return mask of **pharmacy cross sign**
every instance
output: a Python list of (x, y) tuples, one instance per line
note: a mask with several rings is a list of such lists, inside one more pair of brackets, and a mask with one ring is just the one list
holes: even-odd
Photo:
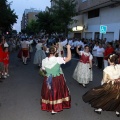
[(107, 26), (103, 25), (100, 25), (100, 33), (105, 34), (106, 34), (107, 30)]

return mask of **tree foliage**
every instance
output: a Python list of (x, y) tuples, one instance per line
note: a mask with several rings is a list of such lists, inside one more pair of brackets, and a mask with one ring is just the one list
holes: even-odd
[(7, 3), (9, 2), (6, 0), (0, 0), (0, 13), (1, 17), (0, 22), (0, 30), (3, 32), (10, 31), (8, 30), (12, 29), (13, 24), (17, 22), (17, 19), (18, 17), (14, 11), (14, 9), (13, 11), (10, 7), (11, 3)]
[(76, 21), (72, 18), (78, 14), (76, 8), (77, 3), (76, 2), (75, 0), (54, 0), (52, 1), (56, 4), (52, 7), (51, 11), (52, 9), (52, 13), (56, 16), (56, 22), (59, 24), (55, 24), (58, 26), (55, 26), (59, 29), (60, 27), (60, 31), (64, 33), (65, 35), (66, 36), (67, 36), (69, 28), (69, 25), (74, 23)]
[(35, 21), (28, 24), (27, 28), (25, 28), (27, 29), (23, 31), (25, 32), (29, 33), (27, 32), (32, 33), (37, 31), (35, 30), (43, 32), (50, 35), (54, 33), (58, 33), (59, 34), (64, 33), (65, 36), (67, 36), (68, 32), (70, 29), (69, 30), (69, 25), (73, 24), (76, 21), (72, 18), (77, 15), (76, 8), (77, 2), (76, 4), (75, 0), (51, 0), (56, 4), (47, 10), (49, 11), (44, 11), (38, 12), (40, 13), (36, 16), (37, 18), (36, 23)]
[(39, 30), (46, 33), (50, 35), (51, 34), (55, 32), (54, 26), (55, 20), (54, 15), (52, 14), (49, 13), (51, 12), (45, 11), (42, 12), (42, 10), (37, 16), (38, 20), (37, 18), (38, 27), (39, 25)]
[(22, 30), (22, 32), (26, 32), (28, 35), (32, 35), (30, 34), (34, 35), (39, 32), (38, 25), (36, 21), (35, 20), (31, 20), (28, 24), (26, 28), (26, 30)]

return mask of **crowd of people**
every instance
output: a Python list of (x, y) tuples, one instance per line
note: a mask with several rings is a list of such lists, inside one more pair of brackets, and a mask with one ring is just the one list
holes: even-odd
[[(111, 42), (107, 42), (106, 39), (102, 40), (88, 40), (84, 39), (80, 40), (76, 39), (67, 39), (62, 37), (58, 38), (50, 39), (46, 38), (27, 38), (17, 39), (13, 42), (16, 43), (13, 48), (19, 48), (18, 58), (21, 58), (24, 65), (27, 65), (27, 60), (31, 57), (30, 53), (34, 50), (32, 45), (35, 43), (36, 50), (34, 55), (33, 64), (38, 65), (40, 69), (40, 74), (44, 76), (44, 79), (41, 92), (41, 98), (40, 102), (42, 110), (46, 111), (51, 112), (52, 115), (63, 110), (67, 108), (67, 109), (71, 107), (71, 98), (69, 88), (67, 87), (65, 77), (60, 64), (65, 64), (70, 61), (72, 57), (80, 58), (79, 59), (78, 63), (71, 77), (84, 87), (91, 81), (93, 81), (93, 65), (97, 66), (97, 68), (101, 70), (104, 68), (103, 73), (103, 78), (100, 86), (94, 88), (85, 93), (82, 97), (84, 101), (90, 103), (92, 107), (96, 108), (95, 111), (96, 113), (101, 114), (101, 111), (105, 110), (108, 111), (115, 111), (117, 116), (120, 117), (120, 92), (119, 94), (120, 86), (120, 64), (119, 66), (120, 60), (120, 41), (118, 40)], [(9, 40), (7, 43), (3, 36), (0, 40), (0, 75), (6, 78), (9, 76), (8, 65), (9, 67), (9, 53), (10, 47)]]
[[(93, 62), (97, 67), (98, 65), (98, 69), (102, 69), (103, 67), (103, 62), (104, 64), (104, 70), (103, 79), (100, 86), (95, 88), (94, 88), (86, 93), (82, 96), (83, 100), (84, 101), (90, 103), (92, 107), (96, 108), (95, 111), (96, 113), (101, 114), (102, 109), (103, 110), (110, 111), (115, 111), (118, 118), (120, 115), (120, 92), (119, 94), (120, 86), (120, 74), (119, 55), (119, 51), (118, 47), (120, 43), (119, 41), (115, 41), (115, 43), (107, 42), (104, 40), (91, 41), (81, 40), (80, 41), (76, 40), (68, 40), (64, 45), (60, 44), (63, 42), (65, 43), (65, 38), (64, 41), (60, 42), (62, 40), (59, 40), (59, 44), (63, 47), (62, 51), (64, 54), (64, 48), (66, 48), (67, 48), (67, 52), (66, 57), (58, 55), (59, 47), (58, 43), (53, 44), (49, 49), (49, 53), (47, 57), (46, 58), (42, 60), (42, 68), (40, 69), (44, 76), (43, 87), (42, 85), (41, 96), (41, 109), (45, 111), (52, 112), (50, 113), (54, 114), (61, 111), (66, 108), (70, 108), (71, 106), (71, 101), (70, 92), (67, 87), (65, 82), (65, 78), (60, 66), (62, 64), (64, 64), (71, 60), (71, 50), (73, 55), (79, 54), (77, 55), (81, 56), (79, 57), (79, 61), (73, 73), (73, 77), (78, 83), (83, 85), (83, 87), (86, 87), (86, 84), (93, 80), (92, 67)], [(67, 47), (66, 46), (68, 43)]]

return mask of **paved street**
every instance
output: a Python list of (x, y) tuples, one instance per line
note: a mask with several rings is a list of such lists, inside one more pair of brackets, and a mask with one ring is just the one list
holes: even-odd
[(93, 68), (94, 78), (93, 82), (90, 83), (87, 87), (88, 88), (84, 88), (77, 83), (72, 77), (73, 72), (78, 61), (76, 59), (72, 59), (72, 61), (63, 66), (62, 66), (65, 76), (67, 84), (70, 90), (72, 100), (71, 105), (71, 109), (67, 109), (61, 112), (54, 115), (52, 115), (48, 112), (44, 111), (41, 111), (40, 100), (41, 88), (43, 80), (43, 78), (38, 74), (39, 68), (38, 70), (37, 66), (33, 65), (33, 53), (32, 55), (32, 59), (28, 63), (28, 65), (23, 65), (21, 61), (17, 58), (17, 54), (16, 52), (11, 54), (10, 76), (10, 77), (4, 80), (3, 83), (0, 83), (0, 120), (117, 120), (120, 118), (117, 118), (114, 112), (108, 112), (104, 111), (101, 115), (96, 114), (93, 110), (94, 110), (91, 106), (87, 104), (82, 101), (82, 96), (86, 91), (95, 86), (100, 85), (100, 82), (102, 78), (102, 71), (99, 70), (95, 67)]

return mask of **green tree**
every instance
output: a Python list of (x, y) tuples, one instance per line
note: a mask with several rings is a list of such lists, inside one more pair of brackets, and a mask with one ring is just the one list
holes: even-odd
[(55, 4), (51, 9), (52, 13), (52, 15), (53, 13), (56, 19), (56, 25), (55, 23), (56, 27), (56, 30), (57, 28), (58, 32), (63, 32), (66, 37), (68, 34), (69, 29), (69, 25), (73, 24), (73, 23), (77, 21), (72, 18), (78, 14), (76, 8), (77, 3), (76, 2), (75, 0), (53, 0)]
[(32, 35), (30, 34), (34, 35), (39, 32), (38, 24), (35, 20), (31, 20), (28, 24), (25, 31), (23, 32), (25, 32), (29, 35)]
[(4, 33), (7, 31), (13, 30), (12, 29), (13, 24), (17, 22), (17, 19), (18, 17), (14, 11), (14, 9), (13, 11), (10, 7), (11, 3), (7, 3), (9, 2), (6, 0), (0, 0), (0, 13), (1, 17), (0, 22), (0, 30)]
[(38, 20), (37, 18), (38, 27), (39, 25), (39, 30), (45, 33), (45, 34), (49, 34), (50, 35), (55, 32), (54, 25), (55, 27), (54, 22), (55, 24), (55, 19), (53, 14), (49, 14), (51, 13), (47, 11), (43, 11), (39, 12), (39, 14), (37, 16)]

